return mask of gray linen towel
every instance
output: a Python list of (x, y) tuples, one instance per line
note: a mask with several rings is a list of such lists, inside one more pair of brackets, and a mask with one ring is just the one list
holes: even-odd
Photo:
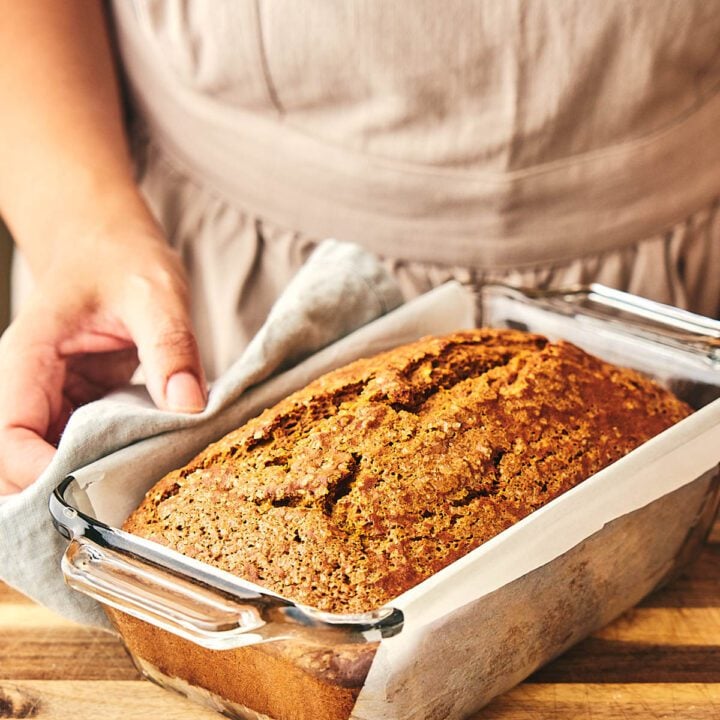
[[(394, 322), (386, 322), (382, 341), (366, 331), (360, 342), (345, 343), (345, 350), (332, 350), (342, 342), (317, 352), (343, 336), (355, 337), (354, 331), (397, 307), (403, 301), (398, 286), (375, 257), (354, 245), (328, 240), (320, 245), (274, 305), (263, 327), (234, 365), (213, 386), (205, 412), (195, 415), (181, 415), (155, 409), (143, 388), (132, 386), (81, 408), (73, 414), (64, 433), (54, 460), (34, 485), (0, 504), (0, 579), (69, 619), (107, 627), (107, 620), (95, 601), (66, 587), (60, 571), (60, 560), (67, 543), (53, 527), (46, 507), (49, 495), (60, 480), (74, 471), (134, 443), (167, 434), (167, 442), (182, 449), (176, 455), (190, 457), (209, 441), (217, 438), (263, 408), (258, 403), (274, 402), (314, 375), (361, 355), (373, 353), (398, 342), (405, 342), (423, 334), (447, 331), (469, 323), (473, 301), (457, 284), (446, 292), (444, 302), (419, 304), (415, 312), (412, 308)], [(194, 445), (183, 448), (186, 437), (192, 437)], [(262, 385), (244, 396), (247, 388)], [(293, 372), (280, 372), (295, 365)]]

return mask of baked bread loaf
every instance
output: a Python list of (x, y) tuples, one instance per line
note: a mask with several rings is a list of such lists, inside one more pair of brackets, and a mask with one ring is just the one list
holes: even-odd
[(614, 367), (565, 342), (551, 343), (543, 337), (512, 330), (482, 329), (419, 341), (349, 365), (323, 376), (201, 452), (191, 463), (160, 480), (125, 524), (123, 529), (269, 588), (293, 600), (333, 612), (361, 612), (381, 606), (689, 414), (691, 409), (664, 389), (635, 372)]
[[(123, 528), (267, 587), (290, 598), (330, 611), (363, 611), (382, 605), (689, 414), (690, 408), (640, 374), (608, 365), (567, 343), (549, 343), (544, 337), (508, 330), (476, 330), (439, 338), (428, 338), (329, 373), (202, 451), (192, 462), (159, 481)], [(376, 644), (327, 646), (282, 641), (218, 652), (209, 650), (111, 608), (106, 610), (144, 670), (213, 694), (213, 701), (239, 717), (263, 717), (278, 720), (345, 720), (350, 716), (376, 652)]]

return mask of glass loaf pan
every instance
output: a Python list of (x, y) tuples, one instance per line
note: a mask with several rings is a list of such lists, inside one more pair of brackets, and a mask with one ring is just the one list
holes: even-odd
[[(595, 285), (546, 293), (491, 285), (482, 290), (483, 325), (519, 328), (569, 340), (606, 359), (651, 374), (692, 405), (697, 412), (396, 599), (385, 609), (362, 615), (337, 616), (305, 608), (213, 568), (115, 529), (160, 475), (150, 471), (158, 440), (140, 442), (79, 471), (59, 485), (50, 503), (57, 528), (71, 541), (62, 565), (68, 583), (101, 601), (139, 669), (149, 678), (233, 717), (283, 720), (464, 718), (632, 605), (676, 573), (696, 553), (712, 523), (720, 494), (720, 323)], [(125, 487), (124, 503), (102, 502), (102, 488)]]

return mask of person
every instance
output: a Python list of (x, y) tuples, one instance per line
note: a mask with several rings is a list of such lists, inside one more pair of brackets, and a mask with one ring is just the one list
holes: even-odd
[(580, 0), (400, 2), (177, 2), (173, 0), (117, 0), (109, 13), (100, 1), (4, 0), (0, 4), (0, 96), (0, 209), (23, 255), (15, 286), (25, 288), (17, 316), (0, 341), (0, 494), (26, 487), (46, 468), (72, 409), (131, 379), (139, 361), (156, 406), (184, 412), (199, 412), (206, 402), (206, 379), (223, 371), (257, 329), (273, 300), (322, 237), (332, 236), (362, 244), (379, 254), (409, 297), (453, 277), (474, 285), (493, 280), (544, 288), (594, 280), (712, 316), (720, 309), (720, 51), (720, 3), (703, 0), (613, 0), (600, 4)]

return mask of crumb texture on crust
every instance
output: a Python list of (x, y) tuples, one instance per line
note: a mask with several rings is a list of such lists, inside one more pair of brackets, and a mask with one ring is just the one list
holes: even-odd
[(692, 410), (661, 387), (635, 372), (612, 366), (568, 344), (517, 331), (480, 329), (419, 341), (333, 371), (295, 393), (204, 450), (190, 464), (169, 474), (153, 487), (123, 528), (271, 589), (297, 601), (335, 612), (358, 612), (376, 608), (426, 578), (689, 414)]

